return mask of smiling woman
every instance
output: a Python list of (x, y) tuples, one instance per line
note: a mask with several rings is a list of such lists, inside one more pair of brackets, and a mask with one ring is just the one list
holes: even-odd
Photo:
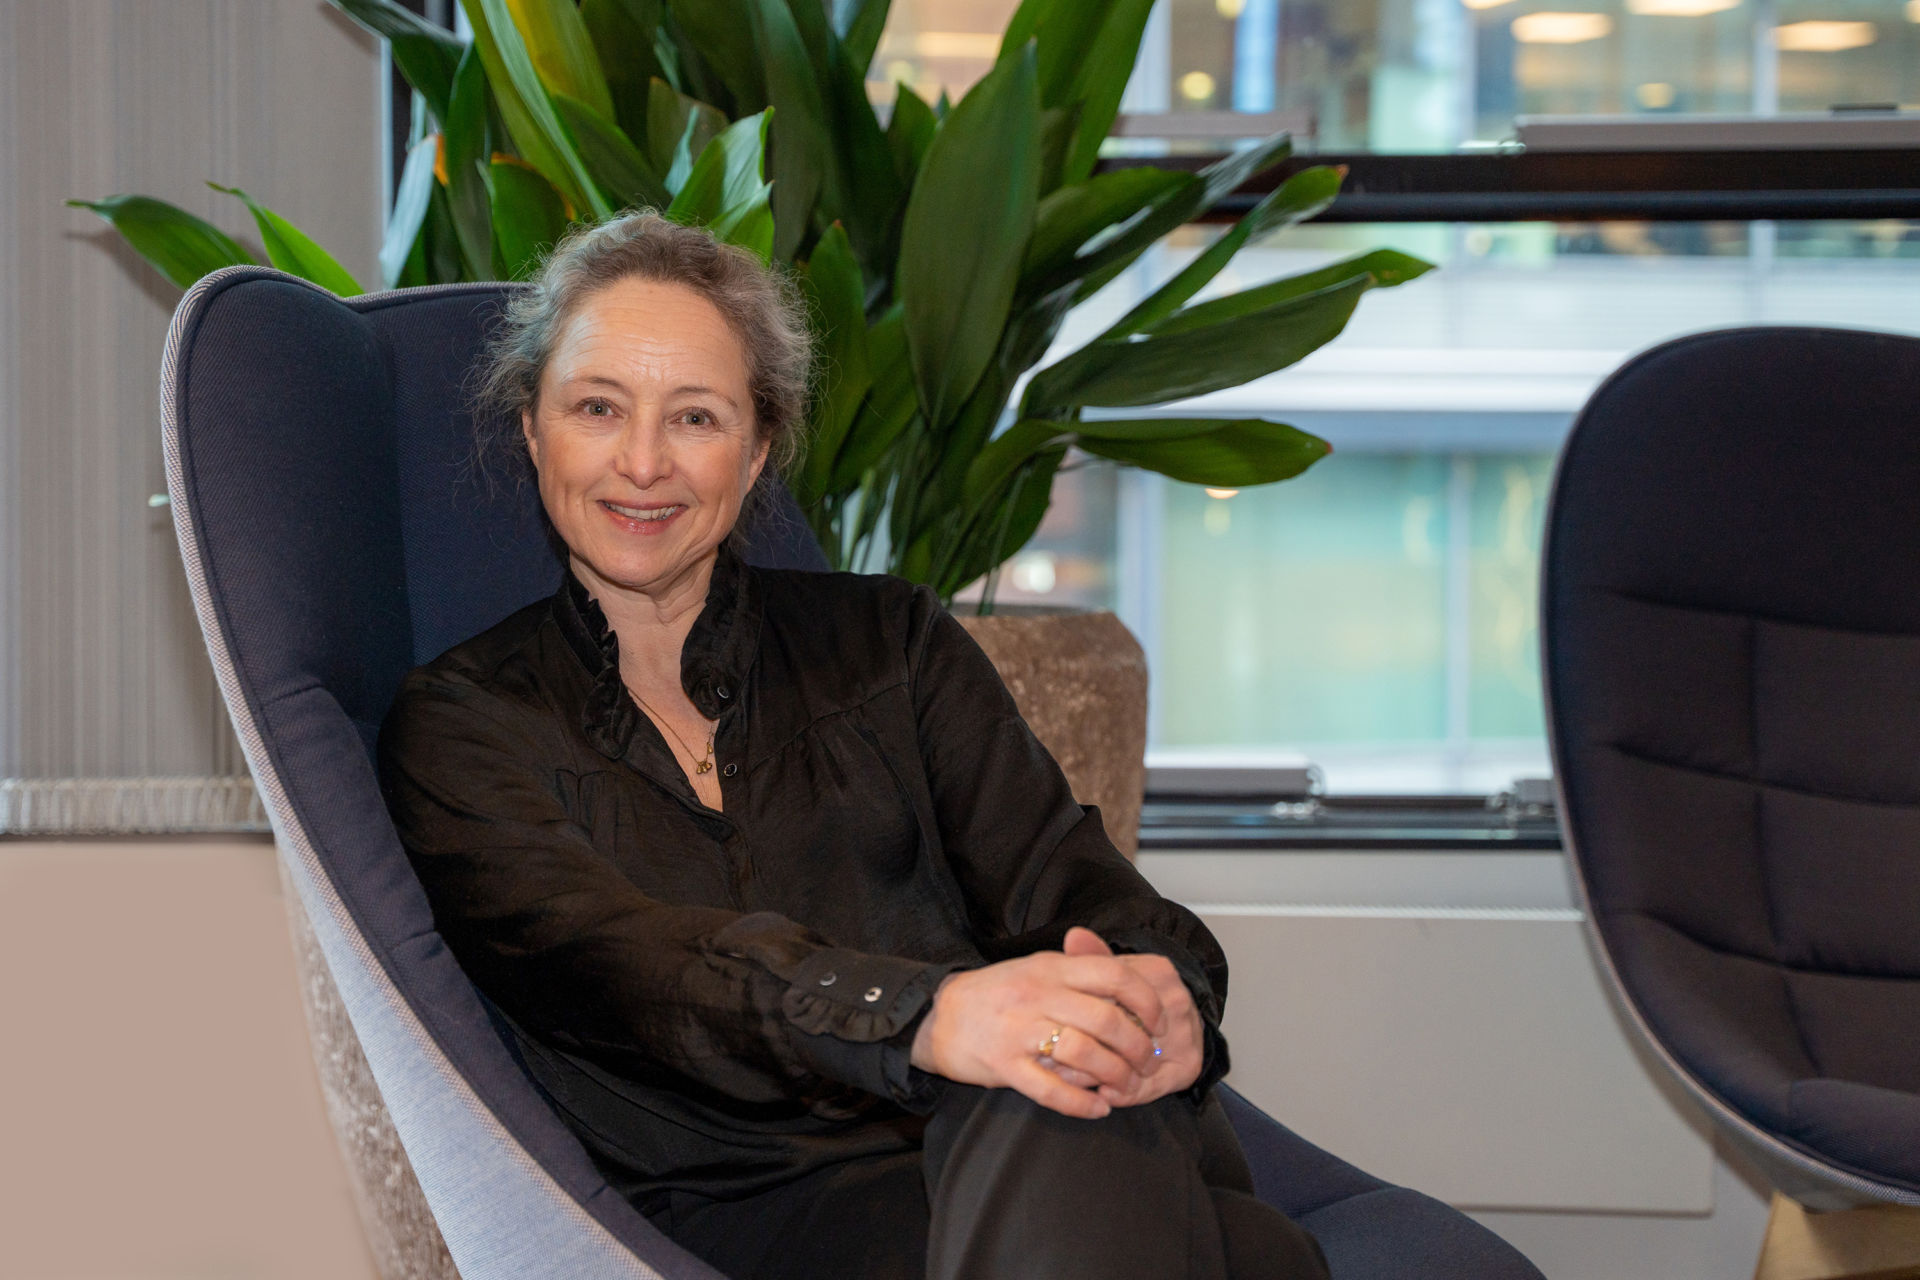
[(1194, 914), (1158, 895), (1111, 844), (1098, 811), (1079, 805), (985, 656), (931, 589), (891, 577), (749, 566), (734, 545), (800, 429), (811, 356), (790, 287), (746, 252), (642, 212), (582, 232), (561, 244), (500, 325), (484, 406), (531, 469), (567, 565), (561, 589), (409, 674), (381, 731), (379, 769), (391, 812), (448, 947), (503, 1014), (524, 1062), (615, 1187), (669, 1235), (737, 1280), (812, 1280), (816, 1277), (1323, 1277), (1325, 1264), (1311, 1235), (1254, 1197), (1246, 1162), (1211, 1088), (1229, 1066), (1219, 1026), (1227, 971), (1218, 943)]

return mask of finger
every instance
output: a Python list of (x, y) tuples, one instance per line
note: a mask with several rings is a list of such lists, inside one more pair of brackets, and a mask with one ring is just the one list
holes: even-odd
[(1064, 1082), (1076, 1088), (1089, 1090), (1101, 1087), (1099, 1081), (1083, 1072), (1071, 1067), (1056, 1065), (1049, 1068)]
[(1109, 956), (1113, 954), (1110, 947), (1093, 930), (1080, 926), (1074, 926), (1067, 931), (1063, 940), (1062, 951), (1069, 956)]
[(1058, 992), (1046, 1005), (1043, 1013), (1052, 1022), (1090, 1037), (1125, 1060), (1132, 1070), (1144, 1074), (1152, 1071), (1155, 1061), (1152, 1038), (1111, 1000), (1070, 990)]
[(1132, 1065), (1101, 1042), (1076, 1029), (1067, 1027), (1050, 1059), (1060, 1066), (1073, 1068), (1091, 1078), (1093, 1082), (1124, 1091), (1132, 1090), (1139, 1075)]
[(1067, 985), (1078, 991), (1108, 999), (1122, 1005), (1140, 1021), (1144, 1035), (1158, 1034), (1165, 1020), (1165, 999), (1149, 980), (1133, 967), (1116, 958), (1111, 962), (1089, 957), (1069, 962), (1063, 971)]
[(1023, 1057), (1016, 1060), (1007, 1071), (1007, 1081), (1010, 1086), (1036, 1103), (1065, 1115), (1086, 1119), (1099, 1119), (1110, 1113), (1111, 1105), (1093, 1092), (1066, 1084), (1053, 1072), (1041, 1067), (1035, 1059)]

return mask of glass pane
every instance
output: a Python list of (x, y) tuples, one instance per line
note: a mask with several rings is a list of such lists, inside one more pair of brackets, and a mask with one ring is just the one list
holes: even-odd
[[(1259, 415), (1289, 422), (1331, 439), (1336, 452), (1299, 479), (1215, 499), (1198, 488), (1158, 479), (1149, 586), (1127, 619), (1150, 645), (1156, 750), (1305, 754), (1322, 765), (1333, 791), (1492, 789), (1546, 768), (1535, 621), (1539, 542), (1555, 456), (1570, 422), (1601, 380), (1636, 352), (1689, 331), (1756, 323), (1822, 324), (1913, 332), (1920, 324), (1920, 225), (1879, 223), (1304, 226), (1248, 248), (1213, 292), (1241, 289), (1375, 246), (1390, 245), (1434, 259), (1440, 269), (1405, 287), (1368, 294), (1344, 334), (1291, 369), (1166, 411)], [(1219, 228), (1189, 227), (1072, 318), (1059, 351), (1078, 346), (1219, 234)]]
[(1537, 612), (1540, 539), (1554, 462), (1553, 455), (1487, 455), (1471, 458), (1469, 601), (1468, 606), (1467, 737), (1485, 740), (1516, 739), (1539, 741), (1545, 735), (1539, 670)]
[(1820, 111), (1835, 105), (1920, 105), (1920, 7), (1895, 0), (1782, 0), (1777, 6), (1778, 104), (1781, 111)]
[[(1735, 114), (1824, 110), (1835, 105), (1920, 105), (1920, 9), (1896, 0), (1542, 0), (1165, 0), (1148, 32), (1128, 103), (1132, 111), (1280, 113), (1294, 133), (1324, 151), (1442, 152), (1511, 138), (1518, 115)], [(893, 81), (905, 79), (930, 100), (944, 87), (957, 96), (992, 64), (1013, 0), (895, 0), (869, 88), (877, 100), (892, 101)]]
[(1218, 498), (1193, 485), (1167, 484), (1155, 678), (1158, 688), (1157, 747), (1435, 741), (1445, 735), (1444, 605), (1448, 467), (1446, 459), (1419, 455), (1335, 455), (1295, 481)]

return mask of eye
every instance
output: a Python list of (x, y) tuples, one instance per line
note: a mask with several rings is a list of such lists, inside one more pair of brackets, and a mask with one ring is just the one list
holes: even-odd
[(585, 412), (591, 416), (607, 416), (611, 414), (612, 408), (608, 402), (598, 399), (594, 399), (585, 402), (584, 406)]
[(683, 416), (690, 425), (700, 426), (711, 425), (713, 421), (712, 415), (702, 409), (693, 409), (687, 411)]

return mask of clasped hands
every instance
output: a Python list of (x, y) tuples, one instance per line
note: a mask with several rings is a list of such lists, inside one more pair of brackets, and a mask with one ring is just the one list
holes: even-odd
[[(1046, 951), (952, 974), (943, 980), (913, 1042), (910, 1059), (917, 1068), (967, 1084), (1013, 1088), (1035, 1102), (1069, 1116), (1096, 1120), (1117, 1107), (1140, 1105), (1190, 1086), (1200, 1073), (1203, 1051), (1201, 1020), (1188, 989), (1169, 960), (1156, 954), (1116, 955), (1093, 930), (1075, 926), (1065, 935), (1062, 951)], [(1051, 1042), (1051, 1054), (1043, 1058), (1040, 1049)]]

